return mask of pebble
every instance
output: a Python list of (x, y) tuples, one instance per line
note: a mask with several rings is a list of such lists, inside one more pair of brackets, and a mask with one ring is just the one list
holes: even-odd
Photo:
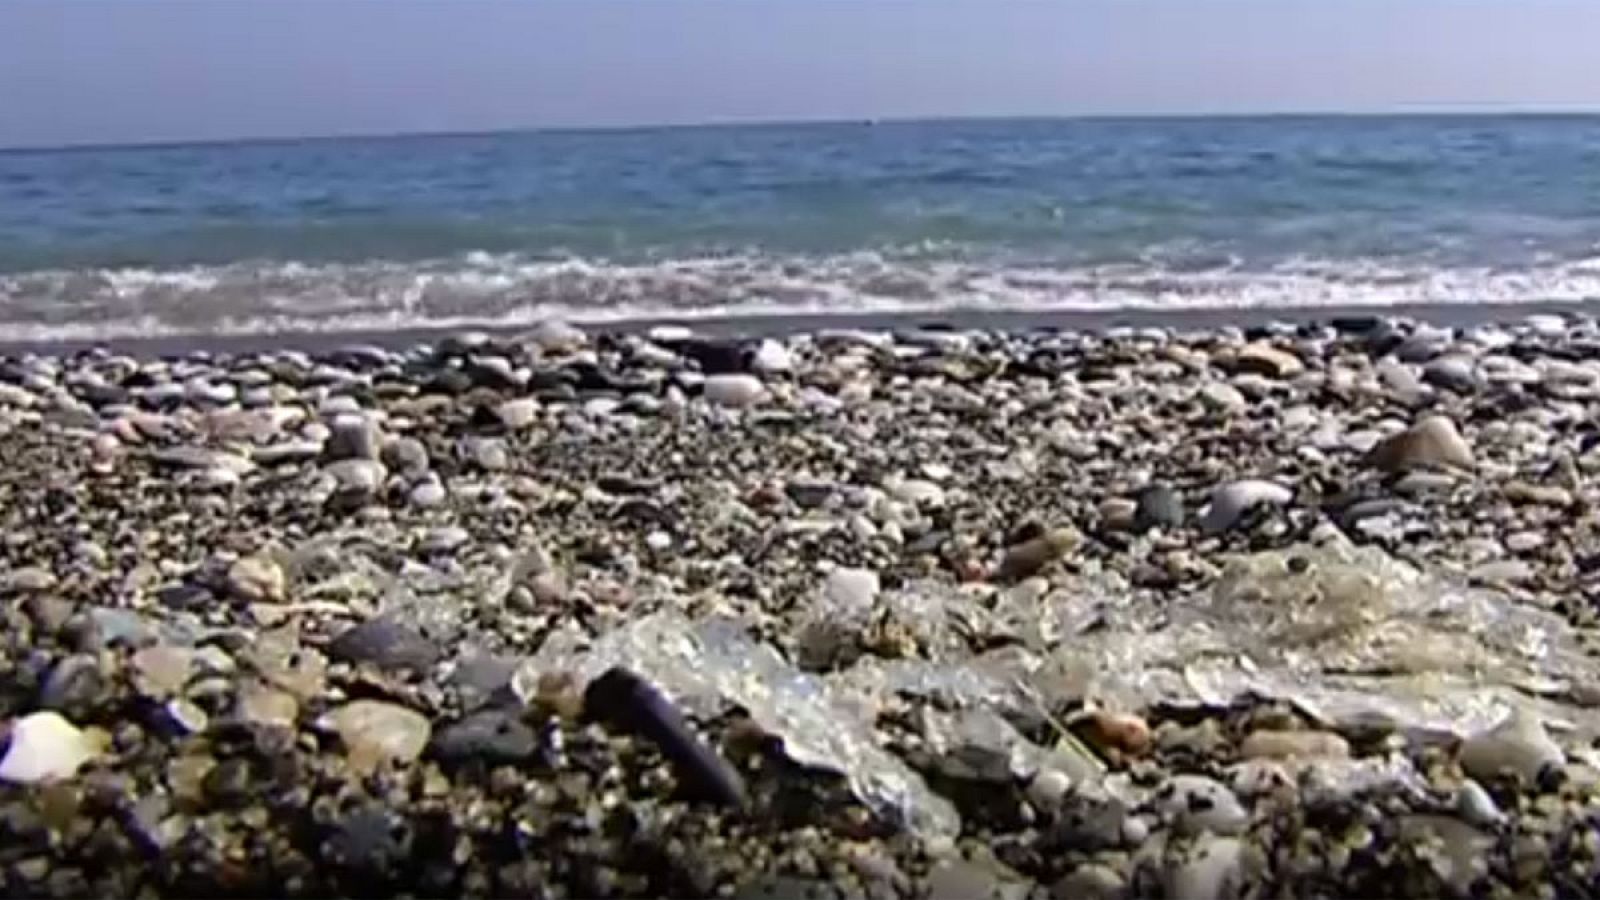
[(1539, 717), (1528, 711), (1517, 709), (1496, 725), (1468, 737), (1461, 745), (1459, 756), (1461, 767), (1472, 778), (1487, 781), (1507, 772), (1517, 775), (1528, 785), (1537, 784), (1544, 770), (1561, 765), (1564, 761), (1564, 755), (1560, 747), (1549, 735)]
[(441, 657), (436, 645), (413, 628), (400, 622), (392, 615), (382, 615), (346, 629), (328, 644), (328, 653), (331, 658), (355, 664), (370, 664), (382, 669), (408, 669), (422, 671), (430, 669)]
[(268, 686), (259, 682), (250, 682), (238, 691), (234, 714), (239, 721), (256, 727), (291, 729), (295, 726), (299, 711), (299, 703), (292, 694)]
[(39, 711), (13, 721), (10, 726), (9, 741), (4, 756), (0, 760), (0, 780), (23, 784), (35, 784), (73, 778), (83, 765), (98, 755), (99, 750), (94, 739), (55, 711)]
[(1156, 528), (1179, 528), (1184, 522), (1185, 514), (1182, 498), (1171, 486), (1164, 484), (1153, 484), (1140, 491), (1137, 498), (1137, 509), (1135, 515), (1135, 527), (1141, 530)]
[(1269, 759), (1326, 758), (1347, 758), (1350, 753), (1349, 745), (1342, 737), (1332, 732), (1310, 731), (1264, 730), (1253, 731), (1240, 745), (1240, 756), (1246, 759), (1265, 758)]
[(1238, 388), (1224, 382), (1208, 382), (1200, 387), (1197, 393), (1202, 403), (1210, 409), (1221, 412), (1238, 412), (1247, 408), (1250, 402)]
[(249, 603), (275, 603), (285, 601), (287, 592), (287, 577), (282, 567), (272, 558), (262, 555), (253, 555), (240, 558), (228, 568), (225, 585), (227, 592), (232, 596)]
[(445, 762), (460, 762), (480, 760), (491, 765), (520, 763), (532, 758), (538, 750), (539, 741), (535, 732), (509, 711), (501, 709), (488, 709), (473, 714), (440, 730), (434, 737), (431, 753)]
[(365, 460), (374, 460), (378, 459), (381, 440), (381, 433), (376, 422), (366, 416), (358, 414), (343, 414), (334, 418), (329, 427), (329, 434), (324, 450), (325, 457), (331, 461), (358, 459)]
[(1061, 558), (1079, 546), (1082, 539), (1078, 532), (1071, 528), (1064, 527), (1053, 529), (1044, 534), (1009, 548), (993, 572), (993, 580), (1000, 582), (1010, 582), (1032, 576), (1051, 563)]
[(1170, 854), (1163, 878), (1164, 896), (1170, 900), (1227, 900), (1238, 895), (1244, 846), (1239, 839), (1228, 837), (1216, 837), (1207, 835), (1199, 839), (1194, 845), (1180, 848)]
[(409, 437), (392, 438), (384, 444), (380, 454), (380, 460), (386, 468), (410, 478), (415, 478), (428, 471), (430, 466), (430, 458), (426, 446), (419, 440)]
[(703, 387), (706, 400), (715, 405), (733, 408), (748, 407), (760, 402), (767, 396), (767, 391), (760, 378), (752, 375), (733, 373), (706, 375)]
[(1200, 775), (1180, 774), (1171, 777), (1157, 792), (1155, 799), (1158, 810), (1182, 832), (1208, 831), (1222, 835), (1235, 835), (1243, 832), (1251, 818), (1230, 789), (1216, 780)]
[(1209, 506), (1201, 520), (1201, 528), (1208, 533), (1216, 533), (1231, 529), (1250, 511), (1261, 506), (1285, 506), (1293, 499), (1294, 493), (1289, 488), (1274, 482), (1255, 479), (1248, 479), (1220, 485), (1212, 493)]
[(431, 726), (426, 718), (414, 711), (396, 704), (377, 700), (355, 700), (334, 709), (321, 718), (321, 725), (336, 732), (345, 747), (350, 764), (358, 772), (372, 770), (388, 760), (404, 764), (415, 761), (427, 746), (431, 735)]
[(506, 401), (495, 408), (495, 416), (506, 429), (513, 431), (519, 431), (529, 427), (537, 422), (540, 410), (538, 401), (530, 396)]
[(164, 645), (155, 645), (136, 651), (130, 660), (136, 689), (145, 696), (160, 699), (172, 696), (180, 692), (193, 673), (193, 653), (185, 649)]
[(1237, 371), (1261, 375), (1278, 379), (1291, 378), (1306, 371), (1304, 363), (1294, 354), (1260, 342), (1247, 345), (1239, 350), (1233, 360), (1233, 368)]
[(353, 458), (338, 461), (324, 467), (324, 471), (333, 478), (337, 489), (348, 494), (362, 496), (370, 496), (376, 494), (383, 485), (386, 473), (383, 465), (375, 460)]
[(1421, 466), (1472, 469), (1476, 463), (1472, 450), (1450, 419), (1436, 415), (1423, 418), (1410, 428), (1379, 442), (1368, 454), (1368, 464), (1386, 472), (1398, 472)]

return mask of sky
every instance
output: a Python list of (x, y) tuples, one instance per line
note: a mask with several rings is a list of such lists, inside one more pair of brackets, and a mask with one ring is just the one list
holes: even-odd
[(0, 146), (11, 146), (744, 121), (972, 116), (1600, 109), (1600, 2), (1589, 0), (704, 0), (0, 0)]

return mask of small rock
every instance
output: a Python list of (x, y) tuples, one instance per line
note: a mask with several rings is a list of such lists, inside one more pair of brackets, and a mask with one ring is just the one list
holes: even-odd
[(160, 699), (172, 696), (180, 692), (189, 679), (193, 669), (193, 654), (185, 649), (164, 645), (156, 645), (139, 650), (129, 659), (135, 687), (143, 696)]
[(480, 760), (491, 765), (519, 763), (530, 758), (538, 751), (538, 736), (512, 712), (499, 709), (488, 709), (471, 715), (441, 730), (433, 739), (432, 754), (445, 762), (462, 762)]
[(1240, 894), (1243, 844), (1235, 838), (1206, 836), (1193, 845), (1176, 849), (1169, 857), (1163, 876), (1164, 897), (1174, 900), (1227, 900)]
[(431, 735), (431, 726), (426, 718), (414, 711), (392, 703), (374, 700), (356, 700), (330, 711), (320, 721), (321, 725), (336, 732), (345, 746), (350, 765), (358, 771), (370, 771), (386, 761), (393, 761), (403, 764), (416, 760), (427, 746)]
[(226, 576), (226, 588), (229, 594), (248, 603), (281, 602), (286, 598), (287, 580), (283, 568), (273, 559), (264, 555), (253, 555), (240, 558), (231, 565)]
[(532, 425), (538, 420), (539, 410), (538, 401), (531, 397), (523, 397), (502, 402), (495, 410), (495, 416), (506, 429), (513, 431), (519, 431)]
[(47, 591), (56, 586), (57, 580), (51, 572), (44, 568), (31, 566), (19, 568), (7, 573), (0, 588), (0, 593), (14, 594), (19, 593), (33, 593)]
[(712, 404), (733, 408), (747, 407), (758, 403), (768, 394), (760, 378), (752, 375), (733, 373), (706, 375), (703, 387), (706, 400)]
[(751, 362), (752, 369), (761, 373), (771, 374), (786, 373), (793, 370), (794, 363), (791, 355), (782, 343), (771, 339), (763, 339), (754, 352)]
[(1073, 782), (1070, 776), (1058, 769), (1046, 768), (1038, 771), (1030, 781), (1026, 790), (1026, 795), (1030, 803), (1035, 809), (1048, 812), (1058, 809), (1073, 787)]
[(1153, 484), (1139, 492), (1134, 527), (1139, 530), (1147, 530), (1151, 528), (1176, 528), (1183, 524), (1185, 513), (1181, 497), (1173, 488), (1165, 484)]
[(407, 862), (412, 852), (412, 830), (403, 817), (379, 804), (365, 803), (339, 817), (331, 833), (321, 848), (321, 855), (337, 867), (378, 877), (386, 876)]
[(430, 459), (426, 446), (419, 440), (409, 437), (402, 437), (389, 440), (384, 445), (380, 455), (380, 460), (384, 466), (410, 479), (416, 478), (430, 469)]
[(338, 461), (324, 467), (324, 472), (332, 477), (338, 490), (345, 494), (369, 497), (376, 494), (383, 485), (386, 474), (384, 467), (376, 460), (352, 458)]
[(588, 339), (584, 331), (558, 318), (539, 322), (524, 336), (524, 340), (548, 354), (559, 354), (574, 351), (584, 346)]
[(438, 479), (429, 477), (422, 480), (412, 487), (408, 495), (408, 500), (412, 505), (423, 509), (432, 508), (442, 505), (447, 499), (447, 493), (445, 487)]
[(1180, 774), (1172, 777), (1157, 793), (1155, 800), (1162, 814), (1173, 821), (1181, 832), (1191, 833), (1203, 830), (1222, 835), (1235, 835), (1243, 832), (1249, 823), (1250, 816), (1230, 789), (1213, 779), (1198, 775)]
[(448, 554), (458, 549), (471, 541), (471, 535), (467, 530), (458, 526), (448, 526), (429, 530), (422, 538), (418, 549), (426, 555)]
[(324, 456), (330, 461), (358, 459), (367, 460), (377, 460), (381, 441), (381, 434), (376, 422), (366, 415), (339, 415), (331, 422), (329, 436), (324, 448)]
[(1117, 870), (1108, 865), (1088, 863), (1079, 866), (1052, 885), (1051, 894), (1053, 900), (1121, 900), (1129, 894), (1129, 883)]
[(235, 707), (235, 716), (239, 721), (252, 726), (267, 728), (294, 729), (298, 716), (299, 704), (293, 695), (257, 682), (252, 682), (241, 688), (238, 694)]
[(1459, 758), (1462, 769), (1471, 777), (1480, 780), (1490, 780), (1507, 772), (1517, 775), (1528, 785), (1537, 784), (1544, 769), (1560, 765), (1565, 761), (1562, 750), (1549, 735), (1539, 717), (1525, 710), (1517, 709), (1496, 725), (1467, 738), (1460, 747)]
[(1511, 481), (1504, 486), (1503, 492), (1507, 499), (1517, 503), (1564, 508), (1572, 505), (1573, 499), (1571, 492), (1559, 486), (1551, 485), (1539, 485), (1521, 481)]
[(1252, 732), (1240, 745), (1240, 756), (1246, 759), (1290, 759), (1319, 757), (1326, 758), (1348, 758), (1350, 750), (1348, 743), (1340, 736), (1331, 732), (1278, 730), (1263, 729)]
[(1007, 551), (993, 574), (993, 581), (1010, 582), (1031, 576), (1079, 546), (1082, 539), (1076, 530), (1064, 527), (1054, 529), (1044, 534), (1014, 546)]
[(1481, 827), (1494, 828), (1505, 823), (1508, 817), (1498, 806), (1487, 790), (1478, 782), (1472, 779), (1466, 779), (1460, 786), (1457, 792), (1456, 803), (1457, 814), (1467, 823)]
[(436, 645), (414, 629), (397, 621), (392, 615), (382, 615), (345, 630), (329, 643), (328, 651), (331, 658), (355, 664), (370, 664), (386, 670), (393, 669), (428, 670), (439, 660), (440, 654)]
[(65, 711), (81, 711), (99, 697), (105, 687), (105, 680), (100, 671), (96, 657), (86, 654), (74, 654), (63, 657), (53, 666), (40, 691), (38, 704), (44, 708)]
[(1209, 533), (1218, 533), (1232, 528), (1251, 510), (1260, 506), (1284, 506), (1293, 499), (1293, 491), (1287, 487), (1271, 481), (1248, 479), (1222, 484), (1212, 492), (1209, 506), (1200, 523), (1203, 530)]
[(1472, 450), (1450, 419), (1436, 415), (1426, 417), (1407, 430), (1379, 442), (1369, 453), (1366, 461), (1368, 465), (1386, 472), (1398, 472), (1417, 467), (1450, 467), (1462, 469), (1472, 469), (1475, 463)]
[(1111, 531), (1125, 531), (1132, 528), (1136, 520), (1138, 505), (1136, 501), (1125, 498), (1115, 497), (1107, 499), (1100, 504), (1098, 511), (1102, 526)]
[(17, 719), (11, 724), (8, 749), (0, 760), (0, 780), (23, 784), (34, 784), (72, 778), (82, 765), (97, 755), (99, 750), (94, 739), (54, 711), (40, 711)]
[(1203, 404), (1209, 409), (1220, 412), (1237, 412), (1246, 408), (1250, 404), (1242, 392), (1235, 387), (1225, 382), (1207, 382), (1198, 390), (1197, 395)]
[(1299, 358), (1292, 353), (1264, 343), (1257, 342), (1242, 347), (1234, 357), (1232, 368), (1236, 371), (1262, 375), (1267, 377), (1279, 379), (1291, 378), (1304, 372), (1305, 367)]

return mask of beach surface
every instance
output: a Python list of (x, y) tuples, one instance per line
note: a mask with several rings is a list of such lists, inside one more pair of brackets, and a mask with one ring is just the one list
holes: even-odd
[(1593, 896), (1600, 879), (1600, 631), (1595, 622), (1600, 324), (1580, 306), (1330, 310), (792, 317), (580, 328), (553, 320), (514, 329), (10, 345), (0, 363), (0, 583), (7, 623), (0, 637), (0, 892), (10, 896), (540, 896), (908, 897)]

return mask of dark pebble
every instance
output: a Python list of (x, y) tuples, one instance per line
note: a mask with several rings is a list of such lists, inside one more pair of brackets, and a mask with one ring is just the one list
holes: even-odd
[(446, 762), (466, 762), (478, 759), (490, 764), (518, 763), (532, 758), (538, 750), (538, 738), (534, 731), (518, 719), (514, 712), (500, 709), (489, 709), (471, 715), (439, 731), (434, 737), (432, 749), (434, 756)]
[(1152, 484), (1138, 494), (1135, 516), (1135, 527), (1141, 530), (1153, 528), (1172, 528), (1179, 527), (1183, 524), (1185, 513), (1181, 496), (1170, 486), (1163, 484)]
[(51, 670), (40, 691), (38, 701), (41, 708), (59, 710), (84, 710), (98, 698), (105, 686), (96, 658), (87, 654), (74, 654), (62, 658)]
[(431, 668), (441, 656), (435, 644), (413, 628), (400, 623), (387, 616), (380, 616), (349, 628), (338, 636), (327, 646), (330, 658), (354, 664), (370, 664), (385, 670), (411, 669), (419, 671)]
[(586, 716), (607, 722), (617, 728), (637, 734), (653, 742), (673, 765), (682, 783), (693, 794), (708, 801), (729, 806), (743, 806), (746, 796), (745, 786), (739, 773), (715, 751), (698, 739), (676, 707), (653, 685), (624, 668), (617, 667), (609, 670), (589, 685), (585, 693), (584, 708)]
[(324, 845), (324, 853), (331, 862), (345, 868), (371, 873), (388, 873), (409, 855), (411, 843), (411, 829), (406, 821), (388, 810), (376, 805), (363, 805), (341, 817), (334, 826)]

